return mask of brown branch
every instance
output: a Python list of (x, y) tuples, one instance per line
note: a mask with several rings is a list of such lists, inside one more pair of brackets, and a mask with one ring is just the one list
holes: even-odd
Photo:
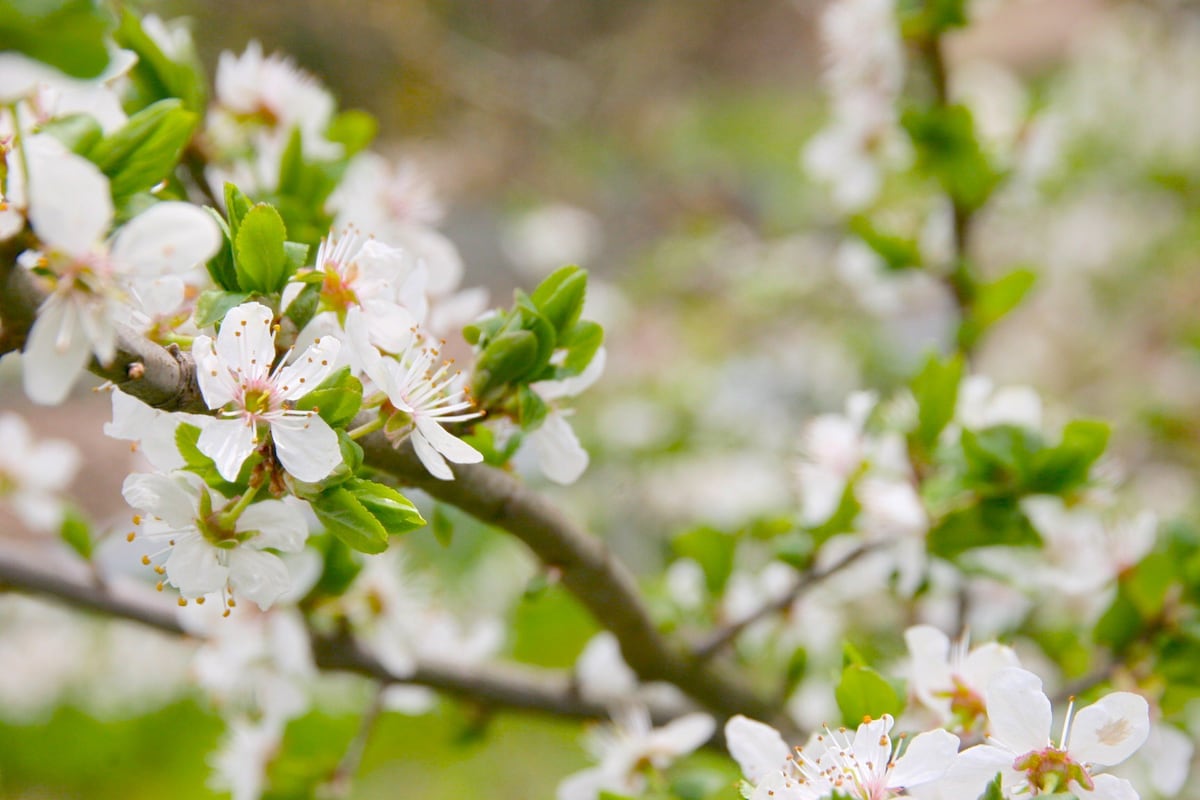
[[(410, 676), (399, 676), (390, 672), (355, 640), (344, 635), (336, 637), (313, 636), (314, 663), (321, 669), (354, 673), (387, 684), (408, 684), (424, 686), (456, 698), (489, 706), (545, 713), (563, 717), (587, 719), (605, 719), (608, 712), (603, 705), (582, 699), (567, 673), (503, 664), (476, 666), (420, 662)], [(181, 625), (172, 607), (156, 597), (140, 598), (118, 594), (101, 586), (68, 578), (44, 568), (29, 565), (0, 553), (0, 588), (51, 598), (77, 609), (135, 622), (172, 635), (191, 636)], [(656, 704), (651, 709), (655, 721), (666, 722), (692, 709)]]
[(871, 550), (876, 549), (876, 545), (861, 545), (850, 552), (834, 563), (822, 569), (818, 569), (814, 566), (803, 571), (797, 578), (790, 590), (776, 600), (765, 604), (753, 612), (715, 631), (692, 649), (695, 658), (702, 661), (713, 658), (718, 652), (731, 644), (747, 627), (771, 615), (785, 612), (800, 598), (823, 581), (856, 561)]

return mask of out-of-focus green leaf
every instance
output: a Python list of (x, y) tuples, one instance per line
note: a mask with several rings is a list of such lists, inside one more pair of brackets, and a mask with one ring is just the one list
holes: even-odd
[(868, 717), (876, 719), (887, 713), (897, 717), (904, 709), (904, 700), (892, 685), (875, 670), (859, 664), (851, 664), (843, 670), (841, 680), (835, 690), (836, 699), (842, 714), (843, 723), (849, 727), (856, 727)]

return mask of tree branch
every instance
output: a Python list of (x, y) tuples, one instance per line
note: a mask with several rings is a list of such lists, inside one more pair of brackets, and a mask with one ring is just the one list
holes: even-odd
[(822, 569), (818, 569), (814, 566), (803, 571), (797, 578), (790, 590), (776, 600), (765, 604), (752, 613), (715, 631), (693, 648), (694, 657), (699, 660), (710, 659), (721, 650), (732, 643), (746, 628), (758, 621), (774, 614), (785, 612), (801, 597), (824, 580), (848, 566), (876, 547), (875, 545), (861, 545), (850, 552), (834, 563)]
[[(605, 706), (581, 698), (569, 675), (561, 672), (509, 665), (469, 666), (420, 662), (411, 675), (404, 677), (392, 674), (354, 639), (343, 635), (330, 637), (313, 636), (314, 663), (322, 669), (355, 673), (388, 684), (409, 684), (425, 686), (462, 700), (498, 707), (545, 713), (563, 717), (587, 719), (605, 719), (608, 715)], [(135, 622), (169, 634), (187, 637), (192, 636), (180, 624), (172, 607), (156, 597), (140, 598), (117, 593), (107, 588), (64, 577), (47, 569), (25, 564), (5, 554), (0, 554), (0, 588), (51, 598), (77, 609)], [(652, 705), (651, 712), (656, 721), (665, 722), (692, 710), (660, 704)]]

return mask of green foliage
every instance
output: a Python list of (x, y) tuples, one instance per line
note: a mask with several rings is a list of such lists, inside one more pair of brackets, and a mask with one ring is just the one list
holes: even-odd
[[(575, 266), (567, 266), (547, 277), (530, 296), (517, 290), (513, 307), (507, 311), (501, 311), (464, 329), (464, 337), (477, 348), (478, 354), (471, 386), (477, 399), (486, 408), (505, 407), (527, 430), (538, 427), (545, 413), (521, 388), (536, 381), (561, 379), (580, 374), (589, 364), (603, 341), (603, 330), (597, 323), (580, 320), (586, 292), (586, 272)], [(551, 361), (557, 351), (561, 358)]]
[(880, 229), (865, 215), (856, 215), (848, 221), (849, 229), (881, 258), (889, 269), (897, 271), (921, 266), (923, 260), (918, 242), (910, 237), (896, 236)]
[(1016, 547), (1040, 545), (1042, 540), (1016, 502), (1010, 498), (988, 498), (946, 515), (927, 534), (927, 548), (930, 553), (949, 559), (973, 548), (1004, 545)]
[(194, 321), (197, 326), (203, 328), (220, 322), (231, 309), (245, 302), (250, 298), (250, 294), (245, 292), (234, 292), (215, 289), (203, 292), (197, 299), (193, 314)]
[(348, 158), (367, 148), (374, 139), (378, 130), (378, 124), (373, 116), (362, 110), (353, 109), (340, 112), (334, 117), (325, 135), (326, 140), (341, 144), (344, 149), (344, 155)]
[(149, 190), (171, 175), (198, 121), (198, 115), (185, 108), (182, 100), (171, 98), (156, 102), (131, 116), (123, 127), (98, 142), (87, 155), (109, 178), (113, 199), (119, 204), (134, 193)]
[(690, 558), (699, 564), (705, 574), (705, 581), (709, 591), (714, 596), (719, 596), (733, 571), (734, 559), (738, 538), (720, 530), (709, 526), (698, 526), (676, 536), (671, 543), (672, 548), (678, 557)]
[(296, 401), (296, 409), (315, 411), (333, 428), (343, 427), (353, 419), (361, 407), (363, 388), (360, 380), (352, 375), (349, 367), (343, 367), (330, 375), (315, 388)]
[(954, 356), (943, 360), (932, 354), (912, 381), (910, 387), (918, 406), (918, 425), (909, 438), (924, 452), (929, 452), (934, 448), (941, 433), (953, 418), (957, 404), (959, 387), (965, 367), (961, 356)]
[(900, 0), (897, 10), (903, 33), (909, 39), (929, 41), (946, 31), (968, 25), (967, 0)]
[(845, 667), (835, 693), (838, 706), (842, 713), (843, 724), (852, 727), (857, 726), (867, 717), (878, 718), (885, 714), (898, 715), (904, 710), (904, 700), (900, 693), (881, 675), (871, 668), (859, 663), (851, 663)]
[(265, 294), (280, 291), (287, 279), (289, 260), (284, 247), (287, 237), (286, 227), (278, 211), (269, 205), (260, 203), (249, 209), (239, 223), (234, 241), (235, 265), (239, 287), (247, 291)]
[(997, 774), (993, 780), (988, 785), (985, 791), (977, 800), (1005, 800), (1002, 787), (1002, 774)]
[(0, 0), (0, 50), (13, 50), (54, 67), (72, 77), (84, 79), (98, 77), (110, 62), (106, 41), (115, 21), (104, 6), (94, 0)]
[(354, 479), (345, 484), (347, 489), (354, 492), (359, 501), (380, 523), (390, 535), (406, 533), (424, 526), (426, 522), (414, 504), (397, 490), (382, 484), (368, 480)]
[(122, 8), (114, 38), (119, 45), (134, 52), (138, 59), (129, 75), (136, 99), (136, 107), (143, 107), (159, 100), (178, 97), (188, 110), (202, 114), (206, 105), (206, 83), (203, 70), (194, 53), (179, 62), (168, 57), (144, 30), (137, 15), (127, 8)]
[(86, 156), (96, 145), (103, 136), (102, 130), (94, 118), (86, 114), (72, 114), (67, 116), (55, 118), (41, 126), (40, 132), (53, 136), (69, 149), (77, 154)]
[(909, 108), (902, 116), (901, 121), (916, 147), (918, 168), (935, 179), (957, 204), (967, 210), (978, 209), (986, 202), (1001, 179), (1001, 175), (993, 166), (980, 145), (971, 113), (964, 105)]
[(328, 532), (339, 538), (349, 547), (360, 552), (375, 554), (385, 552), (388, 544), (388, 533), (382, 524), (366, 507), (353, 492), (342, 486), (335, 486), (325, 490), (309, 501), (318, 519)]
[(308, 544), (316, 549), (322, 556), (322, 573), (310, 594), (311, 597), (330, 596), (339, 596), (343, 594), (362, 570), (363, 566), (355, 551), (336, 536), (326, 534), (309, 537)]
[(84, 559), (91, 559), (94, 547), (90, 523), (74, 506), (69, 506), (65, 509), (59, 532), (61, 539), (75, 552)]
[(1036, 282), (1036, 275), (1031, 269), (1016, 269), (992, 282), (975, 285), (968, 313), (962, 324), (958, 335), (960, 347), (967, 351), (973, 349), (988, 330), (1019, 305)]

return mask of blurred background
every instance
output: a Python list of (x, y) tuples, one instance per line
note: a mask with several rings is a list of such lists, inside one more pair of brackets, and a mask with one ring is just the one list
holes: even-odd
[[(164, 18), (187, 17), (210, 75), (222, 50), (241, 51), (251, 39), (292, 56), (349, 107), (365, 108), (381, 121), (378, 150), (415, 159), (430, 174), (448, 211), (443, 229), (463, 253), (466, 286), (485, 285), (497, 306), (565, 262), (585, 265), (593, 277), (588, 313), (608, 330), (607, 370), (572, 419), (593, 461), (575, 487), (544, 487), (645, 575), (661, 569), (674, 534), (697, 524), (732, 530), (769, 521), (795, 506), (793, 466), (799, 429), (813, 414), (840, 408), (850, 390), (897, 387), (930, 349), (950, 346), (956, 310), (943, 285), (915, 272), (865, 276), (846, 259), (842, 216), (800, 167), (800, 148), (827, 118), (817, 37), (818, 0), (494, 0), (490, 2), (261, 0), (254, 3), (174, 0), (141, 4)], [(1132, 502), (1168, 517), (1194, 514), (1200, 453), (1200, 37), (1200, 3), (1175, 1), (979, 0), (971, 29), (951, 36), (951, 90), (969, 104), (998, 153), (1021, 141), (1041, 155), (1028, 179), (1012, 180), (979, 219), (970, 257), (985, 276), (1027, 265), (1040, 276), (1028, 301), (988, 336), (974, 366), (1000, 384), (1030, 384), (1043, 395), (1050, 420), (1080, 413), (1108, 418), (1116, 431), (1113, 471), (1125, 478)], [(116, 623), (100, 623), (33, 600), (0, 595), (0, 798), (209, 798), (207, 757), (223, 727), (212, 709), (185, 684), (191, 646)], [(368, 749), (354, 797), (549, 798), (558, 779), (586, 763), (578, 726), (446, 704), (430, 715), (387, 714)], [(465, 613), (510, 596), (515, 622), (504, 652), (531, 663), (568, 667), (595, 630), (585, 613), (556, 588), (527, 593), (536, 569), (517, 545), (447, 511), (455, 536), (449, 548), (422, 530), (405, 542), (407, 564), (439, 575), (439, 591)], [(118, 520), (128, 513), (119, 494), (129, 447), (99, 435), (110, 410), (108, 397), (80, 391), (69, 406), (27, 414), (37, 433), (68, 438), (83, 450), (86, 462), (72, 488), (93, 520)], [(352, 735), (369, 691), (357, 680), (333, 677), (322, 682), (325, 704), (289, 729), (286, 759), (274, 767), (278, 798), (308, 796), (313, 776), (329, 772)], [(11, 358), (0, 366), (2, 408), (27, 412)], [(937, 213), (923, 219), (896, 218), (937, 249)], [(720, 757), (699, 758), (717, 785), (731, 786), (736, 776)]]

